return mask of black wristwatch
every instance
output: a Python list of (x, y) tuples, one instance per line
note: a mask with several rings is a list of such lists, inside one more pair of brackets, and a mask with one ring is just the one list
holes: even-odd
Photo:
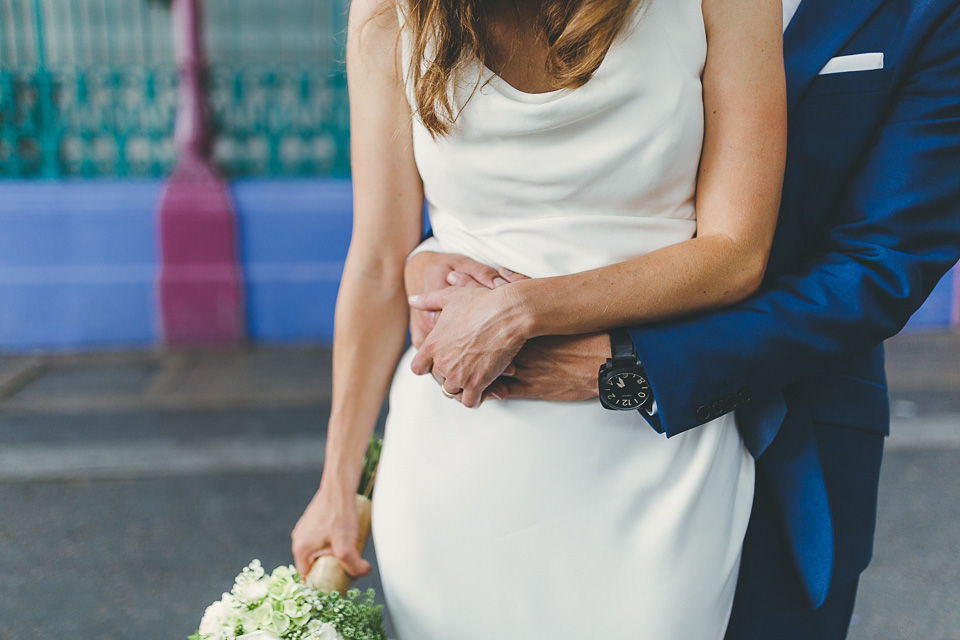
[(600, 401), (603, 407), (613, 410), (642, 410), (653, 404), (653, 394), (645, 372), (628, 333), (622, 329), (610, 330), (612, 357), (600, 368), (598, 378)]

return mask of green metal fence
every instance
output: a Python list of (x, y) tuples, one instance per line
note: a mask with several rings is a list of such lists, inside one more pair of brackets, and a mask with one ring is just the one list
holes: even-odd
[(344, 0), (273, 0), (265, 12), (263, 0), (206, 0), (207, 48), (210, 64), (208, 92), (217, 137), (214, 147), (214, 160), (232, 175), (276, 175), (343, 174), (349, 172), (348, 137), (349, 122), (343, 59), (347, 4)]
[[(0, 178), (135, 176), (164, 176), (174, 164), (173, 132), (177, 97), (169, 2), (147, 0), (0, 0)], [(342, 55), (347, 0), (205, 0), (205, 35), (210, 68), (207, 94), (215, 130), (214, 160), (225, 173), (233, 176), (346, 174), (349, 169), (347, 104)]]

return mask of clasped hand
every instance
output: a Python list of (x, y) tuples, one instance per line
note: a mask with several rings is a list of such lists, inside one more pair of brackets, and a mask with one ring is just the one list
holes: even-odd
[(413, 372), (419, 375), (434, 373), (448, 394), (456, 394), (461, 389), (461, 403), (470, 408), (480, 405), (484, 390), (508, 370), (513, 360), (528, 338), (527, 331), (529, 324), (522, 301), (513, 291), (514, 287), (506, 285), (495, 288), (454, 286), (410, 297), (410, 306), (421, 311), (438, 312), (436, 324), (423, 341), (411, 365)]
[[(410, 327), (413, 344), (421, 351), (413, 362), (416, 373), (430, 372), (449, 395), (463, 388), (462, 380), (473, 380), (473, 393), (467, 393), (466, 401), (472, 406), (487, 399), (523, 398), (557, 402), (576, 402), (595, 398), (597, 394), (597, 370), (611, 355), (609, 335), (605, 332), (566, 336), (542, 336), (523, 341), (523, 329), (510, 333), (505, 316), (497, 316), (500, 304), (509, 304), (515, 291), (509, 285), (528, 278), (503, 268), (497, 270), (462, 255), (422, 251), (409, 260), (405, 269), (405, 284), (411, 293), (423, 293), (411, 308)], [(518, 348), (522, 344), (512, 361), (492, 383), (485, 382), (503, 367), (503, 361)], [(440, 332), (432, 334), (441, 315), (446, 315)], [(484, 332), (476, 330), (483, 323), (498, 331)], [(459, 376), (447, 381), (443, 372)], [(456, 367), (447, 367), (448, 356)], [(483, 391), (480, 399), (476, 398), (476, 389)], [(432, 294), (448, 292), (438, 297)]]

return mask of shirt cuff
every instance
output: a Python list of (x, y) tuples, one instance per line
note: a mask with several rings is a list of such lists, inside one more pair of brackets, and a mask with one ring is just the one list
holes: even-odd
[(659, 415), (655, 398), (652, 406), (648, 409), (644, 408), (640, 409), (640, 412), (643, 417), (656, 432), (663, 434), (664, 430)]

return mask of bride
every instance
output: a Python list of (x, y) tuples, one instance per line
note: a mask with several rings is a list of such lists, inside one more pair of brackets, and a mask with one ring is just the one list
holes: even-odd
[[(355, 221), (336, 311), (333, 400), (322, 483), (293, 531), (293, 554), (301, 574), (321, 555), (333, 553), (353, 576), (371, 570), (354, 549), (357, 526), (354, 499), (364, 451), (388, 386), (390, 407), (373, 511), (373, 534), (388, 608), (399, 640), (585, 639), (720, 640), (729, 615), (753, 493), (753, 467), (730, 413), (668, 440), (646, 424), (657, 412), (641, 367), (619, 328), (737, 303), (759, 287), (772, 241), (784, 165), (786, 117), (779, 0), (426, 0), (354, 0), (350, 13), (347, 59), (351, 112)], [(485, 388), (511, 370), (513, 357), (531, 337), (610, 331), (613, 356), (627, 368), (606, 372), (606, 405), (631, 411), (604, 411), (596, 401), (567, 403), (483, 397)], [(403, 284), (404, 261), (420, 240), (424, 198), (439, 249), (531, 276), (493, 289), (456, 287), (408, 300)], [(419, 349), (403, 351), (409, 304), (417, 308), (443, 308)]]

